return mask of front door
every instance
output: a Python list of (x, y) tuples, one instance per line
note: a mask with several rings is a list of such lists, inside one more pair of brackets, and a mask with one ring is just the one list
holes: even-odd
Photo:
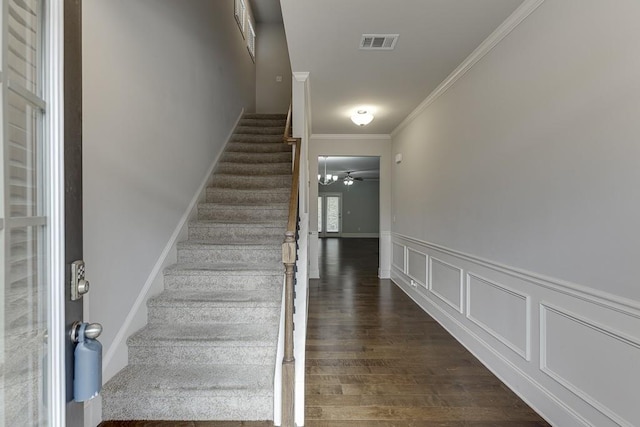
[[(2, 18), (1, 95), (1, 132), (2, 148), (0, 162), (0, 303), (2, 307), (0, 318), (0, 426), (83, 426), (82, 404), (71, 403), (71, 389), (73, 347), (68, 334), (71, 322), (82, 319), (82, 301), (71, 302), (69, 296), (70, 262), (82, 258), (81, 173), (81, 153), (80, 6), (79, 1), (3, 0), (1, 11)], [(68, 43), (63, 62), (63, 42)]]
[(342, 193), (321, 193), (318, 197), (318, 227), (319, 237), (341, 237), (342, 221)]

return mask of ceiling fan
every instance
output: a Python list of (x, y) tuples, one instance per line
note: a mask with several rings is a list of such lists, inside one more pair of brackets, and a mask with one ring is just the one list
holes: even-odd
[(353, 185), (354, 181), (364, 181), (364, 179), (360, 177), (353, 177), (351, 174), (356, 171), (347, 171), (346, 174), (345, 178), (343, 180), (344, 185), (349, 186)]

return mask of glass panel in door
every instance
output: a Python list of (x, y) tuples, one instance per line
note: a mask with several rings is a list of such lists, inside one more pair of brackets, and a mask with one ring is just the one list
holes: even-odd
[(326, 196), (326, 233), (340, 233), (340, 196)]
[(49, 359), (48, 345), (50, 298), (47, 261), (48, 257), (47, 220), (48, 216), (45, 157), (44, 126), (45, 103), (42, 93), (42, 56), (43, 2), (39, 0), (10, 0), (2, 2), (3, 26), (2, 31), (3, 49), (2, 78), (1, 82), (2, 152), (0, 164), (0, 217), (0, 274), (2, 278), (0, 285), (0, 303), (2, 307), (0, 318), (0, 426), (49, 426), (49, 382), (47, 378)]

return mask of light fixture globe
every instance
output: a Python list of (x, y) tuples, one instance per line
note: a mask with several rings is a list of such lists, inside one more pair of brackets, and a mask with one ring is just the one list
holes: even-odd
[(364, 126), (370, 123), (374, 118), (373, 114), (361, 109), (351, 116), (351, 121), (352, 119), (353, 123), (359, 126)]

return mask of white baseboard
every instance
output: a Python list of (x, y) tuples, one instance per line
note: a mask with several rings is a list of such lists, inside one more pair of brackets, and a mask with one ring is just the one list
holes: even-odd
[(513, 268), (407, 236), (393, 234), (391, 279), (421, 307), (444, 327), (488, 368), (526, 402), (553, 425), (572, 427), (596, 426), (604, 427), (640, 425), (640, 412), (630, 395), (635, 395), (640, 378), (637, 362), (640, 357), (640, 303), (588, 288)]
[(342, 233), (340, 237), (345, 238), (379, 238), (380, 234), (378, 233)]
[[(126, 344), (127, 337), (147, 323), (146, 303), (150, 296), (160, 292), (163, 288), (163, 272), (165, 268), (177, 261), (177, 244), (186, 238), (188, 231), (188, 222), (197, 214), (197, 205), (206, 195), (206, 188), (211, 179), (213, 171), (240, 120), (244, 113), (244, 109), (242, 109), (224, 144), (209, 168), (195, 194), (166, 244), (138, 295), (132, 307), (118, 331), (111, 345), (106, 349), (103, 361), (103, 382), (107, 381), (127, 364), (127, 358), (128, 350)], [(97, 405), (102, 408), (98, 401)]]

